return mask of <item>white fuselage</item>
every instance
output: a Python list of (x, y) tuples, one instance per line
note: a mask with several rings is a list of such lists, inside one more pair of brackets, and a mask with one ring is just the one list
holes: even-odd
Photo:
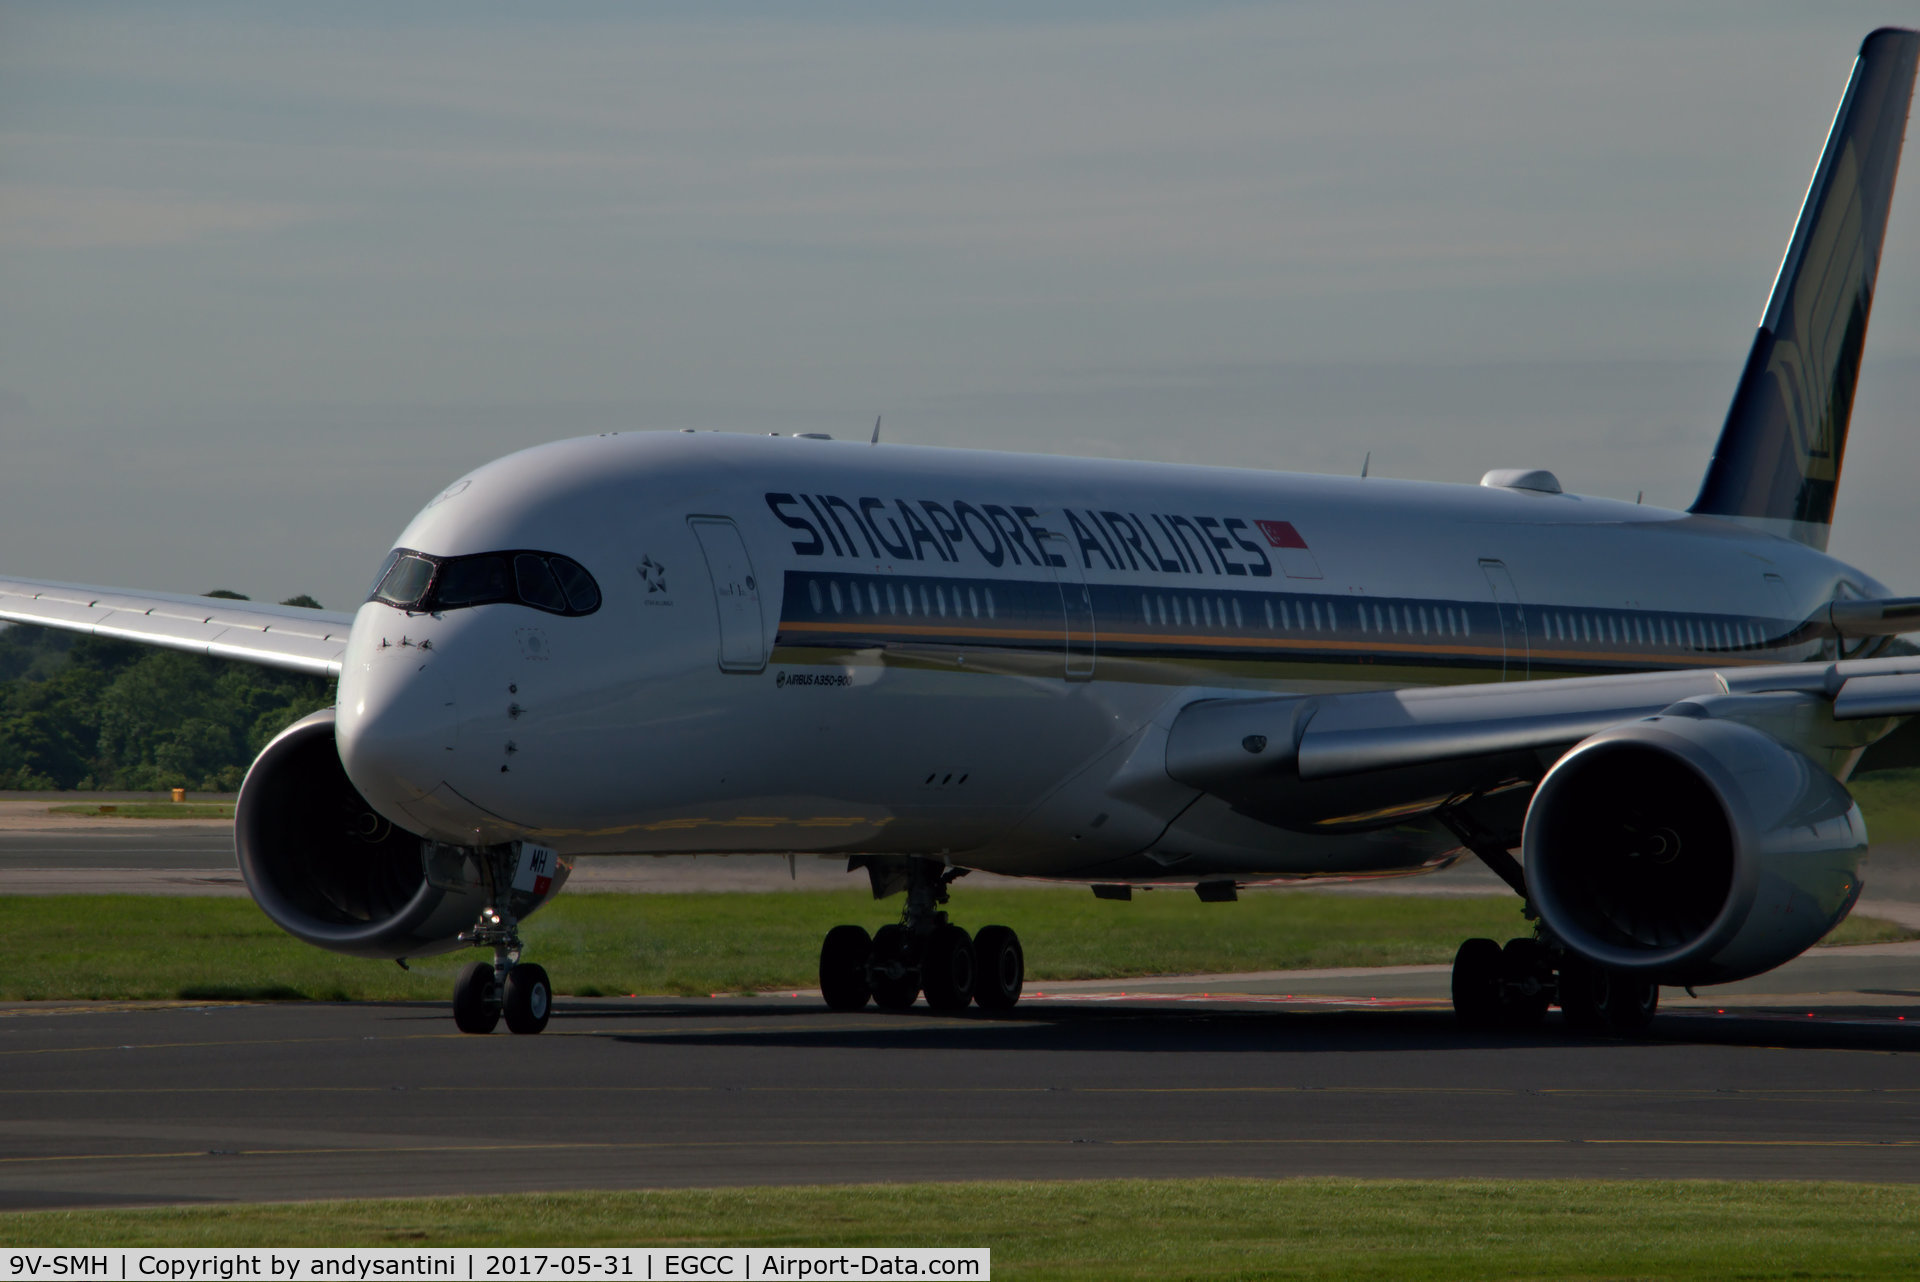
[(396, 545), (438, 557), (528, 548), (571, 556), (598, 580), (600, 608), (573, 618), (506, 603), (415, 614), (375, 601), (360, 607), (341, 677), (337, 743), (351, 779), (377, 808), (405, 828), (462, 845), (532, 839), (570, 854), (776, 851), (923, 854), (998, 872), (1088, 880), (1337, 874), (1419, 869), (1457, 844), (1437, 827), (1364, 825), (1342, 832), (1294, 831), (1246, 821), (1165, 776), (1163, 738), (1172, 712), (1212, 693), (1311, 692), (1812, 659), (1832, 644), (1801, 624), (1837, 594), (1885, 595), (1872, 579), (1809, 548), (1723, 521), (1600, 499), (1517, 490), (711, 433), (635, 433), (561, 441), (497, 460), (450, 487), (410, 523)]

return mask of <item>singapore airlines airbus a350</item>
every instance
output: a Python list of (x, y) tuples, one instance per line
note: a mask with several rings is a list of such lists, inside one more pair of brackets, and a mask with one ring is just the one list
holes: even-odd
[(1885, 654), (1893, 636), (1920, 627), (1920, 605), (1825, 554), (1868, 314), (1920, 50), (1920, 33), (1883, 29), (1861, 46), (1697, 500), (1683, 513), (1570, 494), (1545, 470), (1492, 471), (1475, 487), (711, 433), (615, 433), (533, 447), (454, 481), (413, 518), (354, 615), (18, 580), (0, 582), (0, 617), (338, 677), (338, 704), (289, 727), (253, 763), (236, 808), (237, 861), (260, 908), (291, 934), (326, 949), (387, 960), (481, 946), (453, 998), (462, 1030), (540, 1032), (550, 1015), (549, 979), (522, 955), (517, 924), (563, 887), (574, 856), (763, 851), (844, 856), (905, 909), (876, 933), (840, 925), (822, 943), (819, 986), (830, 1007), (1010, 1008), (1021, 994), (1025, 957), (1011, 929), (949, 922), (949, 886), (969, 870), (1088, 883), (1111, 899), (1143, 886), (1189, 886), (1213, 902), (1249, 883), (1418, 873), (1477, 855), (1521, 895), (1539, 922), (1532, 938), (1464, 942), (1454, 964), (1455, 1009), (1470, 1023), (1535, 1022), (1555, 1003), (1573, 1025), (1633, 1030), (1653, 1016), (1660, 986), (1735, 981), (1791, 960), (1841, 921), (1860, 894), (1868, 834), (1844, 783), (1867, 749), (1920, 709), (1920, 659)]

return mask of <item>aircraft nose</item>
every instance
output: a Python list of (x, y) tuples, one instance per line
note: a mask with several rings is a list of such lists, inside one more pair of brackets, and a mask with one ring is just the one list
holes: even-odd
[(456, 711), (452, 684), (429, 654), (379, 652), (342, 672), (335, 731), (339, 757), (351, 782), (375, 808), (390, 815), (435, 789), (443, 780), (455, 747)]

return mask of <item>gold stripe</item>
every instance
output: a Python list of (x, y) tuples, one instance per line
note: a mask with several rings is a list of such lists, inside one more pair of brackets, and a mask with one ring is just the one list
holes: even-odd
[[(1502, 658), (1505, 650), (1496, 647), (1431, 645), (1412, 642), (1323, 640), (1100, 631), (1097, 627), (1091, 635), (1096, 649), (1100, 640), (1132, 644), (1164, 644), (1197, 647), (1340, 652), (1347, 653)], [(885, 634), (904, 634), (932, 639), (990, 638), (1037, 641), (1051, 647), (1065, 644), (1066, 633), (1008, 629), (880, 624), (870, 625), (781, 621), (779, 632), (843, 633), (870, 630)], [(1533, 661), (1604, 662), (1629, 665), (1718, 666), (1782, 662), (1779, 656), (1689, 653), (1685, 655), (1650, 653), (1600, 652), (1531, 649), (1528, 657)]]

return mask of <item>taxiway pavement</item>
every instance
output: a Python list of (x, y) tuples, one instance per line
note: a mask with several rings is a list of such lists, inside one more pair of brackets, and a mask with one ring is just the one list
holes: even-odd
[(1465, 1034), (1434, 998), (1394, 997), (1392, 979), (1376, 979), (1376, 1001), (1304, 993), (1255, 1000), (1085, 993), (1024, 1002), (1012, 1018), (828, 1013), (812, 998), (564, 1001), (545, 1035), (460, 1036), (442, 1006), (285, 1004), (137, 1007), (42, 1004), (0, 1007), (0, 1208), (618, 1187), (1005, 1178), (1235, 1175), (1705, 1177), (1920, 1180), (1920, 992), (1896, 1006), (1827, 1001), (1815, 1010), (1736, 1008), (1663, 1014), (1644, 1041), (1574, 1035), (1556, 1025), (1515, 1034)]
[[(1650, 1037), (1634, 1042), (1569, 1034), (1553, 1016), (1541, 1031), (1493, 1035), (1462, 1033), (1448, 1012), (1446, 967), (1409, 967), (1036, 985), (1012, 1018), (829, 1013), (812, 997), (562, 1000), (549, 1032), (537, 1038), (459, 1036), (443, 1005), (25, 1003), (0, 1007), (0, 1208), (617, 1187), (982, 1178), (1339, 1174), (1365, 1176), (1661, 1176), (1920, 1180), (1920, 943), (1817, 951), (1757, 980), (1687, 996), (1670, 989)], [(68, 887), (242, 894), (226, 824), (51, 821), (0, 830), (0, 889)], [(839, 865), (802, 858), (795, 882), (779, 858), (590, 861), (579, 889), (742, 889), (850, 883)], [(1397, 889), (1506, 893), (1469, 867), (1431, 879), (1326, 892), (1368, 894)], [(1920, 861), (1880, 860), (1879, 886), (1906, 892)]]

